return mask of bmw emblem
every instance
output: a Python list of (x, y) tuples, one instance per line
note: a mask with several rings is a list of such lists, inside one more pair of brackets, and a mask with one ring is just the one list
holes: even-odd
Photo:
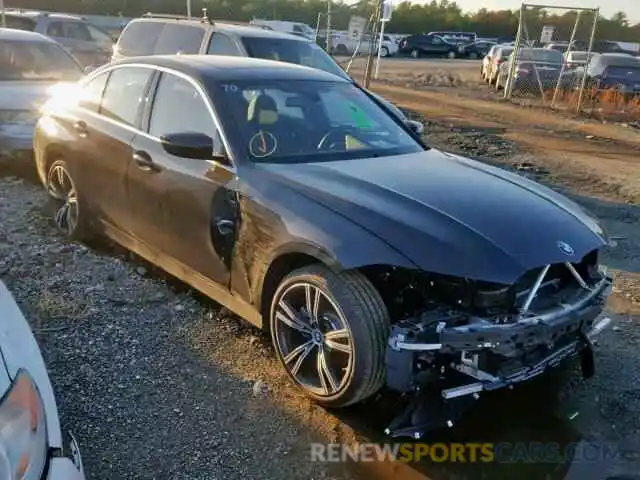
[(574, 255), (574, 250), (568, 243), (561, 241), (557, 241), (557, 246), (561, 252), (565, 254), (565, 255), (572, 256)]

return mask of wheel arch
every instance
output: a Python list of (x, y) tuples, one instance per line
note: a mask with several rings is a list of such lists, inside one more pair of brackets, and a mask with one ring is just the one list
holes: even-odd
[(323, 264), (335, 273), (345, 272), (351, 270), (359, 270), (381, 264), (396, 267), (416, 268), (413, 264), (390, 249), (377, 251), (375, 256), (345, 253), (337, 254), (317, 245), (306, 242), (294, 242), (282, 246), (273, 252), (262, 275), (258, 281), (254, 292), (255, 304), (263, 317), (263, 329), (267, 330), (269, 323), (269, 314), (272, 297), (283, 278), (292, 271), (316, 263)]

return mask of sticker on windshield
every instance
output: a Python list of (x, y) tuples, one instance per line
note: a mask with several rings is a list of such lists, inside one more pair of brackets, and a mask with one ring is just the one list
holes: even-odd
[(367, 115), (356, 105), (350, 102), (347, 106), (351, 118), (357, 127), (364, 129), (369, 129), (373, 127), (372, 123)]
[(249, 149), (252, 156), (256, 158), (264, 158), (273, 154), (276, 150), (278, 145), (276, 137), (272, 134), (270, 132), (260, 131), (252, 137), (249, 143)]

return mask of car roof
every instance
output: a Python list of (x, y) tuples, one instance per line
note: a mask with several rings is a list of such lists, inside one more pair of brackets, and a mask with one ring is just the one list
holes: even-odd
[(640, 66), (640, 60), (636, 57), (627, 54), (621, 53), (604, 53), (597, 56), (598, 60), (608, 66), (632, 67), (637, 65)]
[(82, 17), (79, 16), (61, 13), (52, 13), (34, 10), (23, 10), (25, 11), (6, 9), (6, 15), (11, 16), (20, 16), (33, 18), (36, 17), (43, 17), (62, 20), (68, 20), (83, 21)]
[(35, 32), (16, 29), (8, 28), (0, 28), (0, 41), (18, 41), (31, 42), (56, 43), (55, 41), (41, 34)]
[(249, 80), (254, 79), (277, 80), (296, 80), (323, 81), (351, 83), (346, 79), (324, 71), (295, 64), (247, 57), (239, 57), (211, 55), (153, 55), (155, 56), (132, 57), (117, 61), (106, 65), (100, 70), (119, 65), (136, 64), (150, 65), (175, 70), (190, 76), (198, 80), (202, 83), (214, 73), (217, 80)]
[(212, 24), (197, 18), (191, 19), (154, 17), (150, 16), (133, 19), (130, 23), (139, 23), (148, 22), (177, 24), (181, 24), (199, 26), (206, 28), (213, 28), (217, 31), (240, 35), (244, 37), (271, 38), (275, 38), (291, 40), (295, 40), (303, 42), (310, 42), (310, 40), (294, 35), (276, 31), (264, 29), (259, 26), (241, 25), (230, 23), (212, 21)]

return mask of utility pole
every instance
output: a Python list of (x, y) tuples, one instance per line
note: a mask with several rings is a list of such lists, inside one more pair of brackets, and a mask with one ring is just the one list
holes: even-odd
[(192, 16), (191, 11), (191, 0), (186, 0), (187, 16), (190, 20)]
[(326, 49), (327, 53), (331, 54), (332, 50), (331, 31), (332, 25), (331, 27), (332, 15), (332, 0), (327, 0), (327, 17), (326, 40)]
[(0, 26), (4, 28), (6, 27), (6, 18), (5, 11), (4, 0), (0, 0), (0, 7), (1, 21)]
[(373, 18), (374, 19), (372, 32), (371, 33), (371, 40), (369, 43), (370, 46), (367, 58), (365, 70), (364, 87), (368, 89), (370, 84), (376, 51), (374, 45), (378, 35), (378, 29), (382, 15), (385, 0), (379, 0), (376, 7), (376, 11)]

